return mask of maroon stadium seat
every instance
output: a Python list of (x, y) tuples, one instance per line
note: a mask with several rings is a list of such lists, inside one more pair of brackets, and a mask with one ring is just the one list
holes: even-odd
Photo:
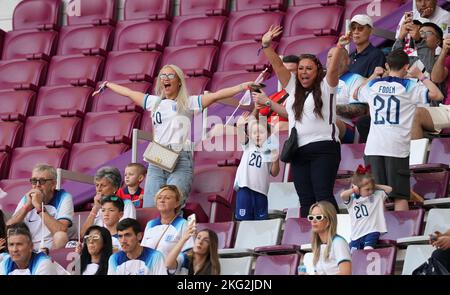
[(283, 30), (283, 36), (295, 36), (311, 34), (324, 35), (337, 35), (340, 31), (342, 21), (344, 12), (344, 7), (340, 6), (324, 6), (319, 5), (315, 6), (301, 7), (290, 8), (286, 15)]
[(102, 112), (92, 113), (92, 112), (86, 114), (80, 139), (80, 143), (95, 142), (103, 142), (107, 141), (112, 142), (123, 141), (123, 137), (129, 138), (124, 140), (125, 142), (131, 138), (133, 128), (138, 128), (140, 123), (140, 114), (133, 112)]
[[(217, 71), (253, 71), (260, 72), (268, 65), (268, 61), (263, 53), (257, 55), (258, 51), (261, 46), (260, 42), (247, 40), (246, 41), (226, 42), (223, 43), (220, 51), (218, 64)], [(275, 50), (277, 45), (275, 42), (273, 45)]]
[(148, 222), (149, 221), (156, 218), (160, 217), (160, 213), (156, 207), (151, 207), (149, 208), (136, 208), (136, 219), (139, 223), (141, 227), (141, 230), (144, 231)]
[(102, 26), (96, 26), (89, 25), (85, 26), (63, 26), (60, 32), (58, 49), (57, 54), (60, 55), (73, 55), (77, 54), (94, 55), (103, 55), (112, 48), (114, 32), (113, 27), (108, 25)]
[(1, 121), (0, 119), (0, 150), (5, 151), (5, 146), (9, 146), (11, 148), (19, 147), (22, 141), (22, 136), (24, 127), (22, 122), (16, 121), (9, 122)]
[(23, 60), (14, 60), (12, 61), (0, 61), (0, 89), (32, 90), (36, 91), (38, 87), (44, 84), (46, 75), (47, 62), (39, 60), (29, 60), (31, 61)]
[(5, 197), (0, 199), (0, 203), (3, 211), (8, 213), (13, 214), (17, 206), (21, 200), (24, 195), (31, 189), (31, 185), (29, 179), (31, 176), (31, 169), (29, 169), (29, 172), (26, 178), (20, 179), (5, 179), (0, 181), (0, 188), (9, 194)]
[(17, 115), (20, 114), (24, 116), (30, 115), (34, 113), (35, 100), (35, 96), (36, 96), (34, 91), (26, 90), (17, 91), (11, 90), (6, 90), (4, 91), (0, 91), (0, 100), (1, 104), (0, 115), (13, 114)]
[(51, 61), (49, 68), (46, 86), (66, 85), (81, 86), (87, 85), (93, 87), (93, 83), (99, 80), (103, 72), (103, 68), (104, 58), (99, 56), (54, 56)]
[(278, 53), (282, 55), (291, 55), (289, 54), (298, 55), (307, 53), (314, 54), (318, 54), (330, 48), (335, 44), (337, 40), (337, 36), (324, 36), (306, 35), (301, 36), (289, 37), (283, 37), (280, 42), (279, 47)]
[(341, 197), (340, 196), (341, 192), (350, 188), (351, 186), (351, 179), (348, 174), (347, 177), (341, 178), (337, 178), (335, 181), (333, 189), (333, 194), (337, 203), (340, 209), (341, 208), (346, 208), (346, 207)]
[(2, 30), (0, 28), (0, 57), (2, 54), (3, 47), (4, 41), (4, 40), (6, 33)]
[(146, 81), (151, 83), (153, 78), (155, 76), (159, 59), (161, 53), (154, 51), (149, 52), (145, 51), (124, 51), (122, 52), (109, 52), (108, 58), (105, 69), (103, 80), (112, 81)]
[(53, 259), (52, 260), (60, 265), (65, 269), (70, 272), (75, 268), (75, 261), (79, 258), (79, 254), (75, 252), (75, 248), (59, 248), (61, 249), (54, 249), (50, 250), (49, 256)]
[(414, 209), (416, 210), (402, 211), (385, 211), (385, 216), (387, 227), (387, 233), (380, 236), (380, 243), (383, 239), (386, 242), (395, 242), (397, 239), (421, 235), (422, 233), (422, 226), (424, 219), (424, 213), (425, 213), (423, 209)]
[(70, 117), (62, 117), (53, 115), (49, 116), (35, 116), (27, 118), (25, 131), (23, 137), (22, 147), (41, 146), (45, 146), (49, 144), (54, 145), (56, 144), (61, 145), (65, 141), (71, 144), (77, 142), (80, 134), (82, 119), (76, 116)]
[(171, 0), (150, 1), (146, 0), (126, 0), (124, 7), (124, 20), (136, 19), (159, 20), (170, 20), (172, 16), (173, 1)]
[(13, 30), (38, 29), (51, 29), (56, 28), (60, 23), (60, 10), (62, 2), (58, 0), (25, 0), (18, 3), (14, 10), (13, 17)]
[(450, 178), (450, 171), (430, 171), (428, 172), (422, 172), (418, 173), (414, 172), (410, 179), (411, 189), (415, 192), (422, 196), (425, 200), (429, 200), (439, 198), (448, 198), (448, 186)]
[(73, 223), (73, 224), (77, 226), (78, 229), (78, 219), (80, 219), (80, 222), (81, 226), (84, 224), (88, 217), (91, 211), (81, 211), (77, 212), (74, 212)]
[(218, 45), (223, 41), (227, 18), (224, 16), (190, 16), (186, 17), (180, 16), (173, 19), (171, 30), (170, 45), (175, 46), (192, 45), (203, 44)]
[(197, 144), (194, 153), (195, 167), (210, 166), (215, 166), (219, 165), (232, 166), (238, 166), (240, 160), (242, 156), (242, 150), (238, 150), (239, 143), (236, 135), (223, 135), (221, 136), (216, 136), (210, 139), (203, 140)]
[(117, 1), (113, 0), (99, 0), (95, 1), (87, 0), (77, 0), (77, 2), (80, 6), (80, 14), (74, 13), (67, 16), (67, 23), (69, 26), (80, 25), (102, 25), (113, 24), (115, 23), (117, 8)]
[(338, 173), (340, 175), (352, 175), (355, 170), (357, 169), (358, 165), (364, 165), (364, 160), (363, 158), (364, 154), (365, 144), (341, 144), (341, 160)]
[(352, 275), (394, 275), (395, 270), (396, 254), (396, 247), (388, 247), (386, 248), (375, 249), (367, 250), (357, 250), (352, 253)]
[(8, 177), (10, 179), (25, 178), (30, 177), (32, 167), (38, 164), (45, 163), (52, 166), (56, 168), (66, 168), (69, 152), (66, 148), (54, 147), (56, 148), (36, 147), (24, 147), (22, 148), (16, 148), (12, 153), (10, 169)]
[(91, 100), (91, 95), (94, 89), (90, 87), (57, 86), (56, 86), (54, 87), (41, 87), (38, 96), (36, 103), (36, 109), (35, 114), (36, 116), (55, 115), (65, 114), (69, 115), (76, 114), (77, 111), (84, 113), (90, 110)]
[(232, 71), (218, 72), (214, 73), (209, 89), (212, 91), (216, 91), (223, 88), (234, 86), (239, 84), (243, 81), (253, 81), (259, 76), (260, 72), (250, 72), (243, 70), (245, 71)]
[(233, 247), (235, 230), (236, 226), (234, 221), (230, 221), (228, 222), (205, 223), (197, 223), (196, 230), (197, 228), (197, 232), (205, 229), (209, 229), (213, 231), (217, 234), (218, 238), (218, 249), (231, 248)]
[(288, 5), (288, 1), (284, 0), (236, 0), (236, 9), (237, 11), (248, 10), (264, 10), (268, 11), (277, 10), (285, 11)]
[(201, 167), (194, 170), (194, 179), (190, 194), (187, 200), (186, 206), (184, 209), (185, 216), (191, 213), (196, 213), (197, 221), (201, 223), (208, 222), (212, 222), (231, 221), (233, 217), (235, 204), (235, 192), (233, 188), (237, 167)]
[(146, 131), (151, 132), (152, 128), (152, 124), (151, 120), (152, 120), (150, 111), (144, 111), (144, 112), (142, 115), (141, 125), (140, 129)]
[[(361, 14), (367, 14), (368, 5), (372, 5), (372, 10), (373, 8), (374, 0), (348, 0), (345, 4), (345, 12), (344, 19), (351, 19), (354, 15)], [(402, 5), (402, 1), (388, 0), (380, 0), (382, 1), (377, 1), (381, 9), (380, 13), (376, 13), (376, 15), (372, 15), (371, 17), (374, 23), (378, 20), (388, 15)]]
[(229, 8), (229, 0), (219, 0), (215, 1), (205, 0), (185, 0), (180, 2), (180, 11), (179, 15), (183, 16), (190, 15), (206, 15), (210, 16), (215, 15), (227, 15)]
[[(0, 180), (7, 177), (7, 173), (9, 170), (9, 153), (2, 151), (0, 151)], [(1, 188), (1, 184), (0, 186)]]
[[(106, 90), (93, 98), (92, 111), (94, 112), (113, 111), (117, 111), (129, 108), (130, 110), (142, 108), (142, 106), (138, 106), (131, 100), (127, 97), (119, 95), (108, 89), (104, 89)], [(144, 93), (150, 92), (151, 84), (147, 82), (128, 82), (126, 83), (118, 83), (121, 85), (131, 89), (137, 91)]]
[(166, 20), (157, 21), (135, 20), (130, 20), (128, 21), (123, 21), (118, 23), (116, 29), (114, 46), (114, 50), (119, 51), (136, 49), (145, 50), (155, 50), (162, 51), (167, 42), (166, 38), (170, 22)]
[(2, 58), (3, 60), (22, 59), (47, 59), (55, 53), (57, 43), (58, 33), (54, 31), (28, 31), (24, 32), (18, 31), (11, 31), (6, 34), (4, 44)]
[(71, 155), (68, 166), (68, 170), (82, 173), (86, 173), (94, 168), (99, 166), (108, 161), (113, 159), (129, 149), (130, 147), (129, 145), (121, 143), (115, 144), (102, 143), (96, 142), (91, 143), (77, 143), (72, 146)]
[(186, 85), (187, 88), (190, 95), (196, 95), (203, 94), (210, 80), (210, 78), (202, 76), (198, 76), (200, 77), (185, 77)]
[(248, 11), (242, 11), (240, 12), (235, 12), (231, 14), (228, 23), (226, 37), (226, 41), (231, 41), (254, 40), (260, 41), (262, 37), (267, 31), (271, 25), (282, 25), (284, 16), (284, 12), (280, 12)]
[(314, 5), (320, 4), (325, 6), (326, 5), (340, 5), (344, 4), (345, 0), (293, 0), (293, 6), (297, 6)]
[(299, 254), (287, 254), (285, 255), (266, 255), (258, 256), (256, 260), (255, 269), (255, 275), (297, 275), (297, 268), (300, 261), (301, 255)]
[(178, 47), (166, 47), (162, 60), (161, 65), (172, 64), (176, 65), (182, 69), (186, 75), (191, 76), (205, 76), (210, 77), (215, 69), (215, 62), (218, 48), (214, 46), (180, 46)]

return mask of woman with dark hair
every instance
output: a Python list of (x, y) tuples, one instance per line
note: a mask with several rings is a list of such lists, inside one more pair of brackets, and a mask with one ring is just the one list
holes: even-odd
[(290, 133), (295, 125), (298, 139), (298, 149), (291, 163), (295, 187), (301, 203), (301, 216), (305, 218), (311, 205), (319, 201), (329, 201), (338, 209), (333, 193), (333, 187), (340, 161), (340, 152), (339, 131), (336, 125), (336, 90), (339, 80), (338, 72), (339, 60), (345, 55), (344, 45), (350, 41), (348, 36), (341, 37), (337, 46), (336, 53), (331, 59), (326, 73), (321, 63), (316, 56), (309, 54), (303, 54), (299, 56), (299, 65), (296, 73), (289, 72), (278, 55), (271, 46), (271, 41), (282, 33), (282, 28), (278, 26), (271, 26), (269, 30), (262, 38), (262, 48), (273, 68), (282, 86), (289, 94), (286, 103), (286, 107), (271, 102), (265, 93), (253, 93), (255, 102), (260, 106), (265, 105), (270, 107), (281, 116), (288, 117)]
[(104, 227), (93, 225), (87, 229), (86, 234), (83, 240), (83, 246), (81, 250), (80, 261), (80, 273), (83, 275), (107, 275), (108, 269), (108, 262), (109, 258), (112, 254), (112, 241), (111, 236), (109, 230)]
[(7, 252), (6, 233), (6, 224), (4, 214), (2, 210), (0, 208), (0, 253), (5, 253)]
[[(195, 234), (195, 223), (190, 225), (180, 241), (174, 247), (166, 258), (166, 266), (169, 274), (200, 275), (220, 275), (220, 265), (218, 251), (218, 238), (216, 233), (209, 229), (204, 229)], [(181, 253), (181, 251), (185, 243), (195, 235), (194, 247), (191, 249)]]

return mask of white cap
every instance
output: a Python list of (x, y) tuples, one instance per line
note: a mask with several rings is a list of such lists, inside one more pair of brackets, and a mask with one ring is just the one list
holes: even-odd
[(353, 16), (353, 17), (350, 22), (350, 24), (354, 22), (355, 22), (361, 25), (368, 25), (373, 28), (373, 23), (371, 17), (370, 17), (367, 15), (361, 14), (360, 14)]

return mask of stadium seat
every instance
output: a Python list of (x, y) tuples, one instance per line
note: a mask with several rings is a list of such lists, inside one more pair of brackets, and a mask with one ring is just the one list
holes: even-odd
[[(411, 182), (410, 182), (412, 190), (419, 194), (421, 196), (427, 201), (439, 201), (440, 198), (448, 198), (448, 186), (450, 178), (450, 174), (449, 171), (431, 171), (429, 172), (424, 172), (420, 173), (416, 172), (411, 176)], [(438, 204), (438, 202), (434, 202), (432, 203)]]
[(356, 170), (359, 165), (364, 165), (364, 158), (363, 160), (364, 154), (365, 144), (341, 144), (341, 160), (338, 171), (338, 175), (347, 175), (351, 176)]
[(5, 90), (0, 92), (0, 101), (1, 103), (0, 116), (5, 115), (19, 115), (28, 116), (34, 113), (35, 102), (36, 92), (29, 90), (16, 91), (12, 90)]
[(142, 115), (141, 125), (140, 130), (146, 131), (150, 132), (152, 129), (151, 112), (149, 111), (144, 111), (144, 112)]
[(425, 164), (427, 160), (427, 157), (429, 149), (429, 139), (427, 138), (422, 138), (420, 139), (412, 140), (410, 141), (410, 145), (409, 166), (414, 165)]
[(396, 247), (388, 247), (384, 248), (367, 250), (357, 250), (352, 253), (352, 275), (394, 275), (396, 258)]
[[(109, 89), (105, 89), (104, 91), (94, 97), (92, 107), (92, 112), (99, 112), (112, 111), (127, 110), (125, 109), (133, 110), (142, 109), (142, 106), (138, 106), (131, 100), (127, 97), (117, 94)], [(119, 83), (120, 85), (131, 89), (137, 91), (144, 93), (149, 93), (151, 90), (151, 84), (147, 82), (127, 82), (123, 83)], [(101, 84), (102, 82), (97, 83)]]
[[(268, 62), (264, 54), (257, 55), (258, 51), (261, 46), (260, 42), (255, 41), (245, 40), (246, 41), (226, 42), (223, 43), (220, 51), (218, 64), (217, 71), (246, 71), (259, 72), (263, 70), (268, 66)], [(276, 49), (277, 44), (275, 42), (272, 46)], [(255, 78), (260, 74), (258, 73)]]
[(279, 215), (284, 215), (285, 210), (288, 208), (294, 208), (300, 206), (299, 202), (299, 198), (295, 189), (293, 182), (274, 182), (272, 180), (269, 186), (269, 190), (267, 195), (268, 201), (268, 211), (270, 216), (274, 214)]
[(9, 153), (4, 151), (0, 151), (0, 180), (7, 177), (7, 173), (9, 170)]
[(435, 249), (432, 245), (409, 245), (406, 250), (405, 258), (402, 271), (402, 275), (411, 275), (414, 270), (429, 259), (431, 257), (432, 253)]
[(381, 0), (376, 2), (379, 3), (380, 10), (378, 12), (378, 8), (374, 11), (375, 6), (373, 0), (355, 0), (351, 1), (346, 1), (345, 6), (345, 12), (344, 19), (351, 19), (354, 15), (359, 14), (368, 14), (370, 11), (372, 20), (374, 23), (378, 20), (388, 15), (402, 5), (401, 1), (389, 0)]
[(226, 37), (226, 41), (240, 41), (245, 40), (260, 41), (262, 37), (272, 25), (282, 25), (284, 16), (284, 12), (262, 11), (239, 11), (231, 13), (228, 21)]
[(229, 11), (229, 0), (220, 0), (216, 1), (202, 0), (187, 0), (183, 1), (180, 1), (180, 9), (179, 14), (180, 16), (201, 15), (215, 16), (220, 15), (227, 15)]
[(2, 60), (25, 59), (41, 59), (48, 60), (55, 52), (57, 43), (58, 33), (54, 31), (28, 31), (24, 32), (20, 31), (11, 31), (6, 34), (4, 44), (2, 56)]
[(228, 222), (205, 223), (197, 223), (196, 228), (198, 232), (204, 229), (209, 229), (213, 231), (217, 234), (218, 238), (218, 249), (232, 248), (233, 246), (235, 230), (236, 226), (234, 221), (230, 221)]
[(46, 76), (47, 62), (39, 60), (13, 60), (11, 61), (0, 61), (0, 89), (4, 90), (8, 89), (23, 90), (31, 90), (36, 91), (38, 87), (44, 84)]
[(60, 10), (62, 2), (58, 0), (35, 0), (33, 1), (22, 1), (18, 3), (14, 10), (13, 17), (13, 30), (47, 29), (45, 30), (57, 29), (60, 23)]
[(52, 259), (52, 260), (60, 265), (66, 270), (70, 273), (74, 272), (76, 268), (76, 262), (79, 258), (79, 254), (75, 252), (75, 248), (62, 248), (58, 249), (54, 249), (50, 250), (49, 255)]
[(56, 56), (52, 58), (49, 68), (46, 86), (68, 85), (79, 86), (85, 86), (85, 85), (93, 87), (95, 82), (99, 80), (103, 72), (104, 58), (100, 56)]
[[(51, 115), (52, 116), (38, 116), (28, 117), (26, 121), (26, 127), (23, 136), (22, 146), (25, 147), (55, 145), (73, 144), (78, 141), (81, 128), (82, 120), (81, 118), (75, 116), (71, 117), (63, 117)], [(71, 145), (65, 145), (68, 147)]]
[[(70, 238), (68, 239), (77, 240), (78, 240), (78, 236), (77, 238), (78, 232), (78, 223), (82, 226), (86, 221), (91, 211), (80, 211), (78, 212), (74, 212), (73, 221), (73, 229), (72, 229), (68, 232), (73, 235), (68, 237)], [(82, 235), (83, 235), (83, 233), (79, 233)]]
[(252, 270), (252, 266), (254, 259), (251, 255), (246, 257), (228, 258), (221, 258), (219, 259), (221, 267), (221, 275), (250, 275)]
[(144, 0), (126, 0), (124, 6), (124, 19), (128, 20), (133, 19), (161, 20), (170, 20), (173, 13), (172, 9), (173, 5), (173, 1), (171, 0), (152, 1)]
[(323, 5), (343, 5), (345, 1), (346, 0), (293, 0), (293, 6), (297, 6), (314, 5), (320, 4)]
[(421, 235), (422, 231), (422, 226), (424, 218), (425, 211), (422, 209), (415, 209), (417, 210), (401, 211), (385, 211), (385, 217), (387, 228), (387, 233), (380, 236), (380, 243), (393, 241), (394, 245), (398, 239), (408, 237)]
[(13, 214), (17, 206), (21, 200), (24, 195), (31, 189), (31, 185), (29, 179), (31, 176), (31, 168), (26, 178), (20, 179), (6, 179), (0, 180), (0, 188), (8, 194), (6, 198), (0, 198), (0, 204), (3, 211), (10, 214)]
[(157, 209), (156, 207), (151, 207), (149, 208), (136, 208), (136, 219), (139, 223), (141, 227), (141, 230), (144, 231), (148, 222), (153, 219), (160, 217), (160, 213)]
[(214, 46), (179, 46), (175, 47), (166, 47), (162, 58), (161, 65), (174, 64), (181, 68), (187, 76), (202, 76), (211, 77), (213, 72), (215, 69), (215, 64), (218, 48)]
[(219, 165), (224, 166), (238, 166), (240, 160), (242, 156), (242, 149), (238, 149), (239, 143), (236, 135), (221, 135), (206, 139), (202, 141), (197, 144), (194, 150), (194, 161), (195, 167), (210, 166), (215, 166)]
[(203, 94), (207, 86), (210, 81), (210, 77), (199, 76), (197, 77), (185, 77), (186, 85), (187, 88), (190, 95), (196, 95)]
[(266, 255), (258, 256), (256, 260), (254, 275), (297, 275), (297, 269), (300, 259), (300, 254), (288, 254), (286, 255)]
[(276, 245), (279, 243), (281, 232), (282, 219), (271, 219), (265, 220), (242, 221), (240, 222), (234, 246), (234, 248), (228, 249), (222, 249), (218, 251), (221, 256), (234, 256), (238, 255), (243, 256), (247, 256), (252, 254), (255, 248), (265, 246), (271, 246)]
[(76, 27), (68, 26), (62, 27), (60, 32), (58, 49), (57, 54), (60, 55), (105, 55), (107, 51), (111, 50), (113, 42), (114, 30), (113, 26), (104, 25), (106, 26), (99, 26), (88, 25), (84, 26), (74, 26)]
[[(413, 165), (410, 169), (417, 171), (422, 169), (424, 170), (434, 168), (448, 168), (450, 161), (450, 138), (434, 138), (431, 143), (428, 158), (427, 164), (423, 165)], [(444, 163), (444, 166), (439, 165), (437, 164)]]
[(429, 239), (429, 235), (436, 231), (440, 231), (441, 233), (445, 233), (449, 229), (450, 219), (450, 209), (438, 209), (434, 208), (429, 210), (423, 235), (421, 236), (413, 236), (397, 239), (397, 243), (409, 244), (414, 243), (414, 244), (423, 243), (428, 243)]
[(297, 55), (309, 53), (312, 54), (318, 54), (330, 48), (335, 44), (337, 40), (337, 36), (325, 36), (305, 35), (301, 35), (303, 36), (285, 37), (281, 38), (278, 53), (284, 56), (292, 54)]
[(253, 81), (259, 76), (260, 72), (250, 72), (243, 70), (239, 71), (235, 71), (217, 72), (214, 73), (209, 89), (214, 92), (220, 89), (237, 85), (243, 81)]
[(335, 181), (333, 189), (333, 194), (340, 210), (341, 211), (346, 212), (347, 208), (342, 199), (340, 195), (343, 191), (349, 189), (351, 186), (351, 179), (350, 177), (347, 177), (343, 178), (337, 178)]
[(237, 167), (199, 167), (194, 170), (194, 180), (191, 189), (184, 211), (186, 216), (195, 213), (197, 217), (197, 222), (201, 223), (231, 221), (233, 218), (235, 202), (235, 192), (233, 188)]
[(344, 12), (344, 7), (340, 6), (326, 6), (316, 5), (318, 6), (298, 7), (292, 7), (287, 11), (283, 28), (283, 36), (287, 37), (312, 34), (321, 35), (337, 35), (339, 34)]
[(170, 46), (203, 45), (219, 45), (223, 40), (227, 21), (227, 17), (223, 16), (187, 16), (189, 17), (180, 16), (173, 19), (170, 35)]
[(58, 115), (76, 115), (77, 113), (85, 113), (90, 110), (92, 101), (91, 96), (94, 88), (88, 87), (58, 86), (52, 87), (41, 87), (36, 101), (35, 116)]
[(117, 1), (113, 0), (100, 0), (96, 1), (84, 0), (77, 0), (77, 4), (80, 6), (80, 10), (76, 13), (72, 13), (67, 15), (67, 22), (68, 26), (87, 25), (105, 25), (114, 24), (116, 19), (117, 7)]
[(238, 11), (249, 10), (262, 10), (269, 11), (278, 10), (285, 11), (288, 5), (288, 1), (284, 0), (236, 0), (236, 10)]
[(9, 148), (5, 147), (14, 148), (20, 146), (22, 141), (22, 137), (24, 128), (23, 123), (19, 121), (0, 121), (0, 151), (4, 152)]
[(156, 21), (129, 20), (125, 21), (122, 21), (117, 24), (114, 45), (114, 51), (135, 50), (142, 50), (146, 51), (155, 50), (162, 51), (166, 45), (167, 41), (168, 30), (170, 26), (170, 22), (166, 20)]
[(147, 51), (124, 51), (120, 52), (110, 52), (107, 61), (103, 78), (103, 80), (112, 81), (125, 81), (140, 82), (145, 81), (151, 83), (156, 73), (159, 60), (161, 53), (154, 51), (149, 52)]
[(69, 155), (69, 151), (67, 149), (59, 147), (50, 148), (44, 147), (24, 147), (14, 149), (12, 153), (11, 160), (10, 170), (8, 176), (9, 179), (29, 178), (31, 174), (31, 168), (38, 164), (45, 163), (56, 168), (66, 168)]

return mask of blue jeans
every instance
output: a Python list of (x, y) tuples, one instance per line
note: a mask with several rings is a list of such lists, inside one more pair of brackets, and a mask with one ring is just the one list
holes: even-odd
[(192, 152), (188, 151), (182, 151), (175, 168), (172, 173), (167, 172), (156, 166), (149, 164), (147, 172), (147, 176), (145, 184), (144, 194), (143, 201), (144, 199), (143, 207), (155, 207), (155, 196), (162, 185), (170, 184), (178, 187), (183, 194), (181, 203), (183, 208), (189, 194), (193, 180), (193, 159)]

